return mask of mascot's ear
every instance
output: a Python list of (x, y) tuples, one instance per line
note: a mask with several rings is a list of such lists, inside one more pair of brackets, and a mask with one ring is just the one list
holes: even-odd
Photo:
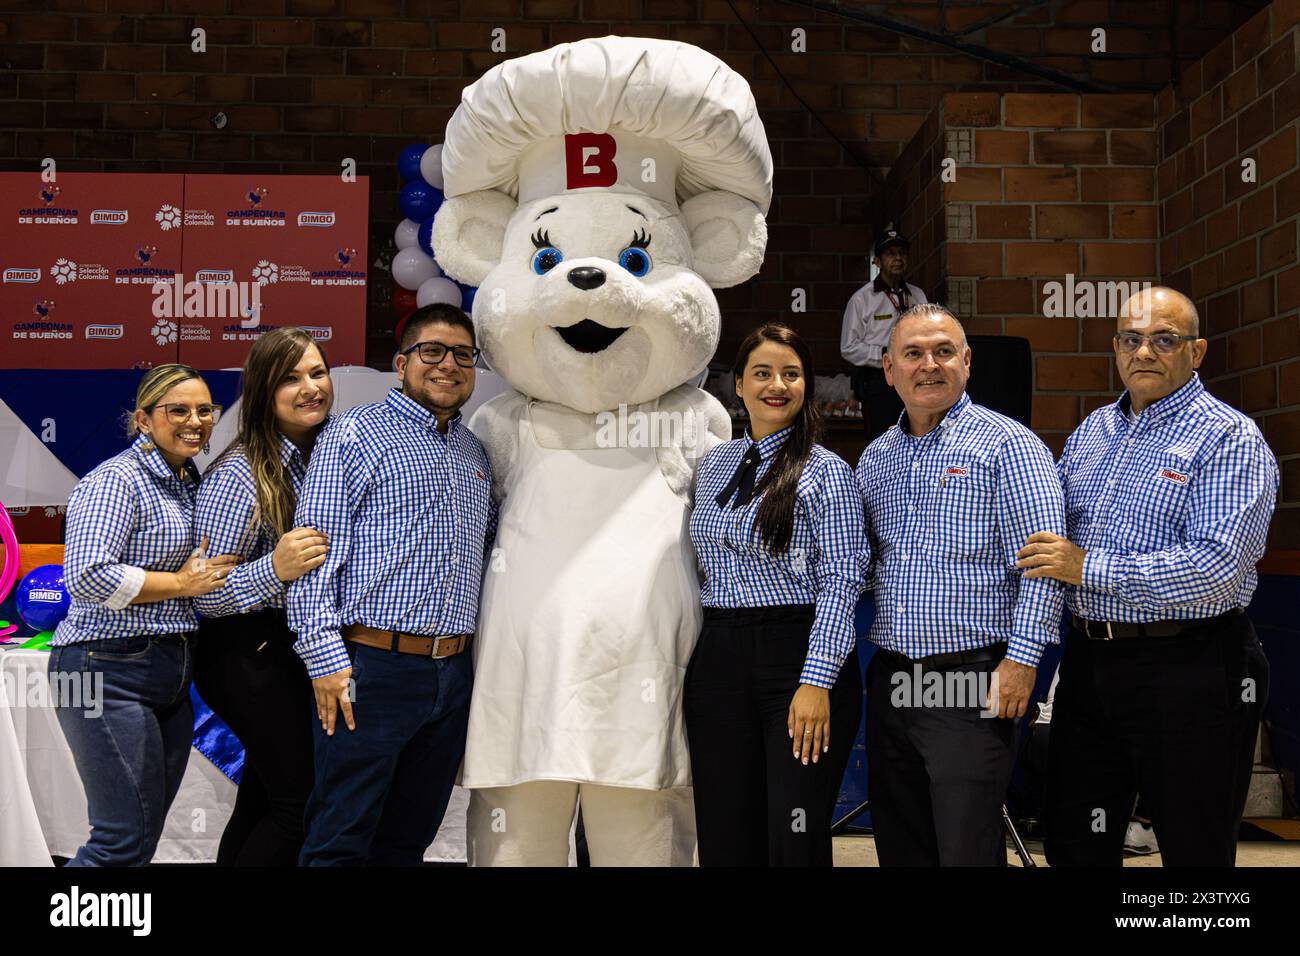
[(696, 271), (714, 288), (727, 288), (743, 282), (758, 273), (764, 258), (767, 235), (765, 217), (759, 208), (751, 201), (731, 192), (711, 191), (693, 197), (682, 204), (681, 211), (692, 241)]
[(506, 228), (517, 207), (515, 201), (503, 193), (488, 189), (445, 200), (436, 215), (431, 240), (437, 263), (451, 277), (467, 285), (478, 286), (500, 261)]

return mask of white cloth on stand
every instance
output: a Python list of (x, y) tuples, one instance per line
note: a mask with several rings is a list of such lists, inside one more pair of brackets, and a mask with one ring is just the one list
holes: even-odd
[[(47, 650), (0, 649), (0, 811), (0, 866), (50, 865), (50, 855), (72, 858), (90, 834), (85, 794), (72, 755), (46, 691), (33, 689), (44, 679), (49, 657)], [(152, 863), (214, 863), (220, 839), (234, 804), (237, 787), (199, 751), (193, 749), (176, 799), (171, 807)], [(465, 862), (466, 792), (456, 787), (437, 837), (424, 856), (428, 862)]]

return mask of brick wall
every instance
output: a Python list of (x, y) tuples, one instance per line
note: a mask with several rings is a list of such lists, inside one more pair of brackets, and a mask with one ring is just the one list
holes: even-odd
[[(1087, 412), (1112, 400), (1119, 387), (1109, 343), (1114, 317), (1044, 315), (1048, 283), (1060, 283), (1064, 297), (1068, 274), (1080, 281), (1152, 282), (1157, 274), (1154, 107), (1151, 94), (1114, 95), (958, 93), (944, 96), (926, 133), (907, 148), (888, 185), (901, 204), (896, 213), (905, 232), (932, 237), (933, 249), (921, 252), (920, 271), (928, 294), (958, 311), (971, 334), (1020, 336), (1029, 340), (1034, 356), (1034, 428), (1056, 453)], [(941, 161), (953, 159), (952, 182), (941, 181)]]
[[(342, 157), (354, 157), (372, 184), (371, 260), (382, 254), (397, 221), (395, 157), (411, 141), (437, 142), (464, 86), (500, 60), (564, 41), (611, 32), (682, 39), (714, 52), (751, 80), (778, 162), (769, 260), (758, 280), (721, 296), (727, 321), (721, 353), (727, 357), (745, 329), (780, 312), (794, 286), (808, 290), (811, 311), (802, 320), (822, 366), (839, 365), (838, 326), (845, 300), (865, 278), (873, 177), (883, 177), (946, 92), (971, 89), (1047, 89), (1048, 82), (952, 50), (775, 0), (713, 0), (11, 0), (0, 15), (0, 170), (32, 170), (44, 156), (54, 156), (65, 170), (337, 173)], [(1168, 4), (1117, 0), (1056, 0), (965, 37), (1096, 83), (1155, 90), (1173, 73)], [(1175, 0), (1177, 59), (1189, 63), (1259, 6), (1260, 0)], [(855, 4), (900, 20), (957, 32), (1012, 7), (979, 0)], [(371, 360), (386, 366), (392, 325), (385, 272), (371, 270)], [(1091, 28), (1107, 27), (1107, 54), (1090, 55)], [(772, 64), (847, 147), (847, 151), (806, 111)], [(806, 29), (807, 53), (790, 53), (791, 29)], [(190, 52), (191, 29), (207, 30), (207, 53)], [(491, 29), (505, 28), (507, 53), (490, 52)], [(219, 111), (228, 119), (220, 131), (209, 120)]]
[[(1270, 541), (1273, 547), (1300, 548), (1300, 266), (1297, 262), (1297, 230), (1300, 226), (1300, 71), (1300, 2), (1276, 2), (1225, 39), (1183, 74), (1180, 84), (1163, 89), (1156, 98), (1160, 135), (1157, 183), (1161, 224), (1160, 261), (1165, 281), (1195, 299), (1210, 346), (1202, 371), (1209, 388), (1225, 401), (1255, 417), (1282, 465), (1283, 487)], [(1255, 163), (1255, 181), (1243, 179), (1243, 160)]]

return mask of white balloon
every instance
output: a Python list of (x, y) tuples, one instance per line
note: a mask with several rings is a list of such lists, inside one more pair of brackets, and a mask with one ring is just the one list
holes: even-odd
[(404, 288), (413, 291), (417, 290), (421, 284), (434, 277), (437, 268), (432, 259), (421, 250), (417, 245), (400, 251), (394, 257), (392, 263), (392, 274), (396, 282)]
[(429, 147), (422, 155), (420, 163), (420, 172), (423, 179), (431, 185), (439, 189), (443, 189), (444, 183), (441, 162), (442, 144)]
[(435, 277), (427, 280), (419, 288), (416, 293), (417, 308), (437, 303), (445, 303), (459, 307), (462, 301), (462, 291), (453, 281), (444, 277)]
[(401, 250), (417, 245), (419, 224), (409, 219), (405, 219), (396, 227), (394, 238), (397, 248)]

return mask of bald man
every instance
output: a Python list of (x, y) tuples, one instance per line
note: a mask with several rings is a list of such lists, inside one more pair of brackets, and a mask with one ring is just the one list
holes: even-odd
[(1049, 577), (1066, 583), (1071, 622), (1053, 708), (1046, 817), (1046, 855), (1052, 865), (1122, 865), (1122, 842), (1138, 790), (1154, 828), (1165, 865), (1232, 866), (1248, 786), (1259, 719), (1267, 695), (1268, 665), (1245, 610), (1253, 594), (1278, 487), (1278, 467), (1255, 422), (1208, 394), (1196, 373), (1207, 351), (1193, 303), (1173, 289), (1158, 287), (1131, 297), (1122, 307), (1113, 348), (1125, 391), (1117, 402), (1094, 411), (1067, 440), (1058, 468), (1065, 496), (1068, 540), (1047, 531), (1032, 534), (1018, 556), (1026, 578)]

